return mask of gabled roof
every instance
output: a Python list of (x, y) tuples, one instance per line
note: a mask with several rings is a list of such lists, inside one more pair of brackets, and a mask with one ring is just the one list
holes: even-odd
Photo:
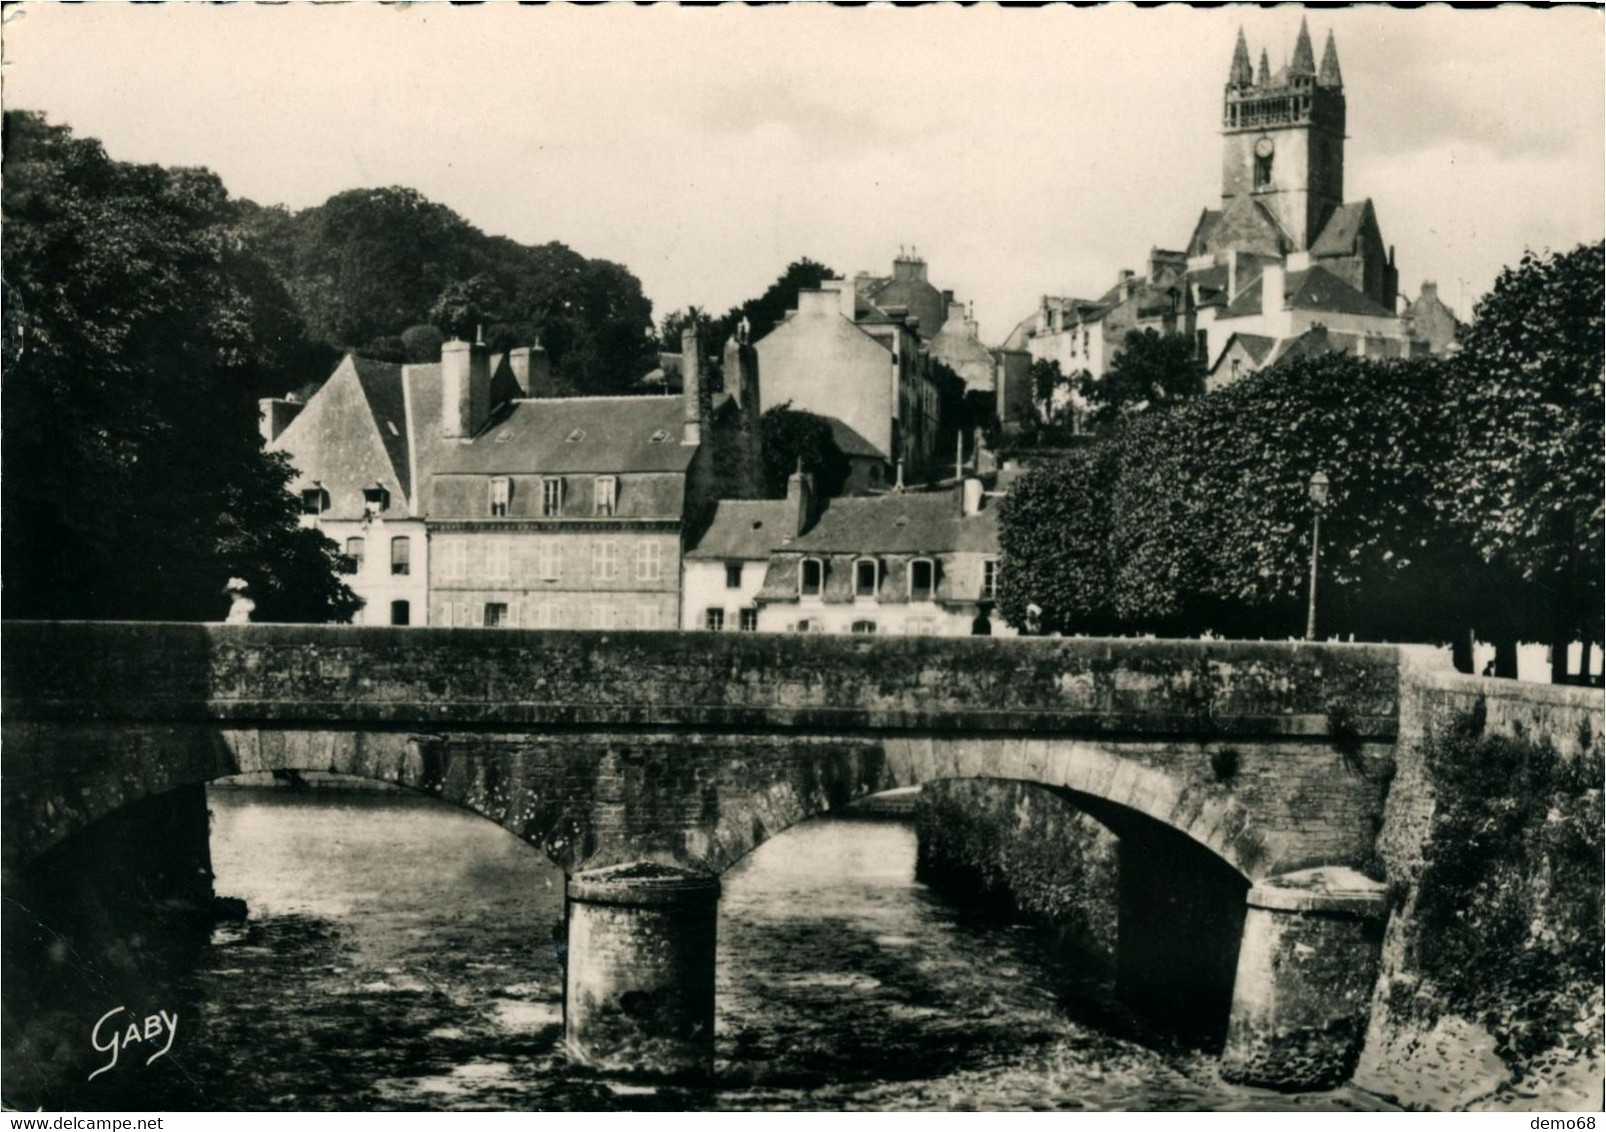
[(1375, 216), (1370, 199), (1342, 204), (1336, 208), (1311, 246), (1311, 254), (1318, 257), (1349, 255), (1357, 251), (1357, 243), (1369, 220), (1375, 225)]
[[(1370, 298), (1324, 268), (1315, 266), (1305, 271), (1288, 273), (1284, 277), (1284, 299), (1293, 310), (1340, 313), (1381, 318), (1392, 318), (1393, 314)], [(1220, 317), (1225, 319), (1261, 314), (1264, 274), (1242, 290)]]
[(404, 495), (411, 497), (412, 487), (407, 435), (407, 415), (400, 366), (352, 355), (351, 359), (359, 383), (375, 420), (379, 436)]
[(438, 451), (435, 474), (684, 472), (697, 448), (682, 444), (684, 407), (682, 397), (601, 397), (519, 400), (502, 409), (472, 440), (442, 443)]
[(364, 518), (363, 489), (377, 482), (391, 494), (393, 514), (410, 514), (413, 496), (407, 445), (409, 426), (399, 367), (346, 355), (299, 414), (268, 447), (286, 453), (298, 473), (290, 485), (293, 490), (305, 490), (316, 482), (329, 496), (329, 508), (322, 513), (331, 519)]
[(1244, 333), (1235, 333), (1224, 349), (1223, 354), (1236, 341), (1257, 365), (1262, 364), (1277, 345), (1279, 340), (1271, 337)]
[(1029, 340), (1036, 328), (1038, 312), (1035, 310), (1017, 324), (999, 348), (1008, 351), (1024, 351), (1029, 349)]
[(869, 458), (883, 460), (887, 458), (878, 448), (849, 425), (838, 418), (830, 416), (823, 417), (830, 426), (833, 438), (839, 450), (848, 458)]
[(787, 500), (722, 500), (716, 504), (712, 520), (695, 545), (686, 551), (685, 557), (689, 559), (766, 559), (774, 547), (781, 545), (791, 532), (787, 524), (790, 515)]

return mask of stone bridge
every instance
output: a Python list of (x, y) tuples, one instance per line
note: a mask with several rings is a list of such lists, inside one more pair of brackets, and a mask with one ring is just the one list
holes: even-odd
[(602, 1067), (655, 1072), (706, 1072), (712, 1053), (714, 931), (719, 872), (791, 825), (871, 793), (948, 778), (1009, 778), (1052, 788), (1128, 837), (1174, 833), (1236, 874), (1246, 892), (1224, 1067), (1234, 1078), (1290, 1087), (1332, 1082), (1353, 1064), (1375, 973), (1384, 904), (1375, 855), (1399, 732), (1403, 649), (1381, 646), (1070, 639), (908, 638), (124, 623), (9, 623), (4, 630), (3, 860), (9, 878), (24, 874), (86, 830), (149, 798), (205, 805), (198, 784), (248, 771), (323, 770), (397, 783), (483, 815), (545, 852), (570, 874), (566, 1036), (575, 1054)]

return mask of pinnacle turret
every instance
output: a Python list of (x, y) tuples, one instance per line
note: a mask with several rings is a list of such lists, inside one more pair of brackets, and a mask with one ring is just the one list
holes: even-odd
[(1342, 88), (1343, 83), (1333, 33), (1329, 30), (1326, 41), (1317, 84), (1324, 87)]
[(1316, 66), (1313, 47), (1305, 19), (1302, 16), (1301, 25), (1296, 42), (1293, 58), (1290, 64), (1289, 71), (1291, 77), (1316, 77)]
[(1256, 85), (1263, 88), (1270, 86), (1271, 76), (1267, 51), (1263, 47), (1260, 57), (1258, 71), (1256, 79)]
[(1229, 87), (1244, 88), (1252, 84), (1253, 76), (1247, 44), (1242, 26), (1240, 27), (1229, 73)]

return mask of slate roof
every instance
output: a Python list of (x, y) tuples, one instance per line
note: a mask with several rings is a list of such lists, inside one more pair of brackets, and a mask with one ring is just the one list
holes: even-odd
[(1311, 253), (1317, 257), (1347, 255), (1353, 253), (1372, 206), (1368, 198), (1360, 202), (1342, 204), (1337, 207), (1311, 246)]
[(683, 398), (676, 396), (657, 397), (603, 397), (519, 400), (502, 410), (472, 440), (441, 444), (433, 470), (439, 474), (665, 472), (684, 473), (696, 449), (681, 443), (683, 432)]
[(886, 457), (878, 448), (850, 426), (836, 417), (826, 416), (825, 419), (830, 426), (835, 443), (844, 456), (851, 458), (871, 458), (883, 461)]
[(1234, 335), (1234, 339), (1241, 345), (1254, 361), (1258, 365), (1264, 362), (1267, 357), (1277, 345), (1279, 340), (1268, 336), (1241, 333)]
[(403, 394), (401, 366), (352, 355), (351, 359), (361, 389), (375, 420), (379, 436), (404, 495), (412, 499), (411, 469), (409, 457), (406, 400)]
[(945, 552), (997, 550), (997, 513), (985, 507), (980, 514), (967, 518), (961, 514), (959, 489), (938, 492), (898, 493), (865, 497), (841, 497), (831, 500), (809, 529), (786, 545), (787, 551), (811, 552), (940, 554)]
[[(1392, 319), (1392, 313), (1361, 292), (1322, 267), (1314, 267), (1302, 272), (1292, 272), (1285, 275), (1285, 298), (1293, 309), (1320, 311)], [(1243, 289), (1219, 317), (1226, 319), (1262, 314), (1262, 296), (1264, 275)]]
[(774, 547), (779, 546), (790, 532), (788, 526), (789, 514), (787, 500), (724, 500), (717, 503), (712, 520), (695, 545), (686, 551), (685, 557), (689, 559), (766, 559)]

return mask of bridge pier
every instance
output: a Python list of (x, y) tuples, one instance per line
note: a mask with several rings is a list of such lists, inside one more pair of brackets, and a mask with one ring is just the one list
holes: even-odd
[(635, 863), (574, 874), (568, 881), (568, 954), (565, 994), (565, 1040), (571, 1055), (581, 1063), (601, 1070), (659, 1077), (710, 1076), (713, 1065), (717, 917), (720, 888), (718, 877), (659, 865)]
[(1384, 886), (1348, 868), (1318, 868), (1267, 879), (1250, 888), (1221, 1073), (1229, 1081), (1286, 1090), (1331, 1088), (1348, 1080), (1365, 1038), (1371, 999), (1378, 972), (1383, 929), (1388, 909)]

